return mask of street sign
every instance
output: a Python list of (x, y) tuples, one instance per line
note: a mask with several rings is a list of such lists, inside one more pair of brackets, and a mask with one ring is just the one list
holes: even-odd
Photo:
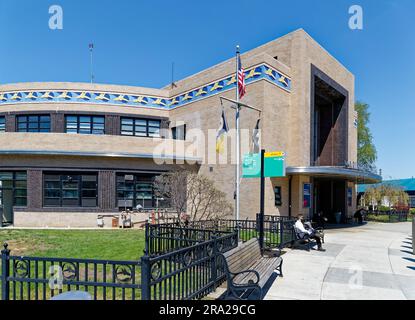
[[(275, 152), (268, 152), (264, 154), (264, 177), (285, 177), (285, 153), (280, 151)], [(245, 154), (243, 158), (242, 169), (242, 174), (243, 178), (260, 178), (261, 174), (261, 156), (258, 152), (258, 154)]]
[(281, 151), (277, 151), (273, 152), (265, 152), (264, 156), (265, 158), (270, 157), (285, 157), (285, 153)]
[(264, 156), (264, 176), (267, 177), (285, 177), (285, 153), (281, 151), (278, 151), (274, 152), (266, 152)]
[(258, 154), (245, 154), (243, 158), (242, 169), (242, 174), (243, 178), (259, 178), (261, 174), (261, 156), (258, 152)]

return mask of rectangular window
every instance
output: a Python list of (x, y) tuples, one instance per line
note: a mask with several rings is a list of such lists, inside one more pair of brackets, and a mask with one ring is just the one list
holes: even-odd
[(23, 116), (17, 116), (17, 122), (16, 127), (17, 125), (16, 131), (19, 132), (40, 132), (44, 133), (46, 132), (50, 132), (51, 125), (50, 116), (48, 115), (27, 115)]
[(69, 115), (65, 117), (65, 133), (84, 134), (94, 134), (101, 135), (105, 133), (105, 116), (77, 116)]
[(5, 117), (0, 117), (0, 133), (3, 132), (5, 132), (6, 127), (5, 124)]
[(409, 205), (411, 208), (415, 208), (415, 196), (410, 196), (409, 199)]
[(27, 206), (27, 172), (0, 172), (0, 206), (4, 206), (7, 199), (11, 201), (13, 206)]
[(44, 207), (97, 207), (98, 193), (98, 178), (97, 174), (55, 173), (44, 174)]
[(281, 206), (282, 204), (282, 195), (281, 188), (280, 186), (276, 186), (277, 187), (274, 187), (275, 202), (275, 206)]
[(167, 206), (167, 201), (159, 199), (158, 202), (154, 189), (154, 180), (157, 175), (151, 174), (117, 174), (117, 205), (120, 209), (131, 208), (156, 208), (158, 203), (159, 208)]
[(177, 140), (185, 140), (186, 138), (186, 126), (185, 124), (180, 126), (174, 127), (172, 129), (172, 139)]
[(160, 137), (160, 127), (161, 121), (159, 120), (146, 119), (132, 118), (121, 118), (121, 135), (133, 136), (146, 137)]

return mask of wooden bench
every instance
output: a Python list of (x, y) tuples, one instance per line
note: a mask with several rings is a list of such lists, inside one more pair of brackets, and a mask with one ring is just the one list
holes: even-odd
[(227, 290), (225, 299), (233, 298), (238, 299), (247, 299), (256, 292), (258, 294), (257, 298), (262, 299), (262, 290), (267, 282), (276, 269), (279, 273), (282, 278), (282, 267), (283, 261), (282, 257), (276, 256), (264, 256), (261, 251), (258, 239), (254, 238), (223, 254), (222, 256), (224, 263), (224, 270), (226, 274), (227, 282)]

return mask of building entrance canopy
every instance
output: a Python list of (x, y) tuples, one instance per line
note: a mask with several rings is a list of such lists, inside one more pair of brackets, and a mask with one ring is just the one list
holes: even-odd
[(378, 183), (382, 181), (382, 177), (378, 175), (371, 172), (355, 169), (343, 167), (327, 166), (311, 166), (309, 167), (287, 167), (286, 171), (287, 175), (306, 175), (314, 177), (327, 178), (338, 178), (356, 182), (359, 184), (365, 184)]

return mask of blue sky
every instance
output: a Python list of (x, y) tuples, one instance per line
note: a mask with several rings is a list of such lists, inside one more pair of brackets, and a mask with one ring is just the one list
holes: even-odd
[[(415, 29), (415, 0), (326, 0), (302, 1), (252, 0), (201, 1), (193, 0), (148, 1), (70, 0), (0, 0), (0, 83), (8, 83), (34, 81), (89, 81), (89, 60), (88, 43), (92, 41), (95, 45), (94, 65), (96, 82), (156, 87), (161, 87), (169, 83), (171, 78), (171, 63), (175, 62), (175, 79), (181, 79), (233, 56), (235, 44), (239, 43), (243, 52), (299, 28), (303, 28), (352, 72), (356, 75), (356, 98), (371, 104), (371, 127), (378, 153), (377, 166), (383, 170), (384, 178), (402, 178), (415, 176), (415, 145), (413, 135), (415, 131), (415, 79), (415, 42), (413, 36)], [(362, 5), (364, 14), (364, 29), (355, 31), (348, 28), (349, 17), (348, 8), (354, 4)], [(54, 4), (62, 6), (64, 12), (63, 29), (53, 31), (48, 28), (49, 7)]]

